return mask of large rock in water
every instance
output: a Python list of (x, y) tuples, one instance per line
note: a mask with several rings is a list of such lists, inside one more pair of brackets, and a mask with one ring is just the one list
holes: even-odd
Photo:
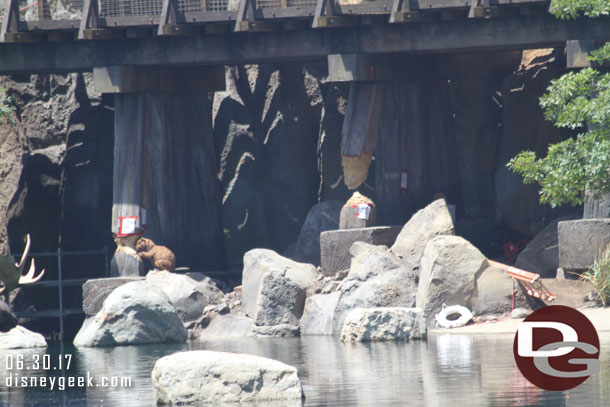
[(130, 282), (142, 280), (144, 277), (115, 277), (113, 278), (104, 278), (87, 280), (82, 286), (83, 304), (83, 311), (87, 317), (96, 315), (101, 310), (103, 303), (110, 293), (118, 287)]
[(106, 298), (100, 311), (92, 318), (86, 320), (74, 340), (74, 345), (85, 347), (164, 343), (181, 343), (186, 342), (187, 332), (179, 315), (167, 296), (161, 289), (146, 281), (136, 281), (121, 286), (116, 289)]
[(350, 249), (354, 242), (363, 242), (374, 245), (380, 245), (391, 246), (395, 241), (398, 234), (400, 233), (401, 227), (397, 226), (381, 226), (353, 229), (343, 229), (323, 232), (320, 236), (321, 267), (324, 275), (329, 276), (333, 276), (341, 271), (349, 269), (351, 260)]
[(210, 278), (200, 273), (190, 273), (190, 275), (175, 274), (165, 271), (150, 271), (146, 276), (146, 281), (161, 289), (167, 296), (172, 304), (176, 309), (182, 321), (186, 323), (197, 319), (202, 316), (204, 308), (208, 305), (219, 303), (225, 296), (215, 285)]
[(442, 304), (451, 305), (469, 305), (475, 289), (475, 277), (488, 266), (485, 256), (475, 247), (463, 238), (456, 236), (439, 236), (428, 242), (421, 259), (421, 272), (417, 291), (416, 306), (423, 309), (429, 325), (434, 322), (434, 317), (442, 308)]
[[(502, 314), (510, 311), (512, 306), (512, 298), (513, 284), (512, 279), (503, 269), (492, 267), (487, 267), (480, 273), (476, 275), (475, 286), (472, 296), (467, 304), (458, 304), (465, 305), (477, 315), (492, 314)], [(519, 303), (523, 303), (525, 300), (520, 290), (517, 290), (516, 299)]]
[(428, 242), (434, 237), (444, 235), (455, 235), (454, 225), (447, 205), (445, 199), (440, 199), (433, 202), (423, 209), (414, 214), (401, 230), (394, 244), (391, 248), (392, 252), (400, 256), (409, 267), (418, 267), (425, 248)]
[(255, 336), (254, 327), (254, 323), (252, 319), (240, 312), (223, 315), (218, 315), (214, 317), (204, 329), (200, 331), (197, 337), (198, 340), (205, 340), (223, 338), (237, 338)]
[(275, 360), (252, 355), (209, 351), (191, 351), (177, 353), (158, 359), (152, 371), (152, 379), (158, 405), (193, 405), (227, 403), (268, 402), (284, 400), (294, 400), (299, 407), (304, 397), (302, 387), (295, 368)]
[(0, 334), (0, 349), (17, 349), (36, 348), (47, 347), (47, 343), (44, 337), (40, 334), (29, 330), (21, 326), (17, 326), (7, 332)]
[(350, 312), (345, 320), (341, 333), (341, 341), (346, 342), (392, 341), (405, 341), (425, 338), (427, 331), (425, 318), (422, 309), (416, 308), (384, 307), (386, 308), (371, 308), (367, 309), (361, 308), (355, 309)]
[(355, 308), (386, 307), (414, 307), (417, 289), (417, 272), (411, 268), (405, 266), (402, 261), (385, 246), (374, 246), (361, 242), (357, 242), (352, 245), (351, 252), (353, 257), (349, 274), (344, 281), (335, 311), (333, 322), (333, 333), (340, 333), (345, 319), (348, 313)]
[(335, 310), (341, 293), (340, 290), (329, 294), (318, 294), (307, 298), (303, 315), (300, 321), (300, 328), (301, 335), (331, 335), (333, 332), (333, 322)]
[(327, 202), (321, 202), (313, 206), (309, 212), (302, 227), (297, 240), (292, 258), (296, 261), (300, 262), (309, 263), (318, 266), (321, 264), (320, 253), (320, 233), (339, 228), (339, 218), (342, 206), (341, 201), (329, 201)]
[(248, 252), (244, 255), (243, 284), (242, 298), (245, 312), (254, 319), (256, 325), (263, 326), (288, 325), (298, 327), (303, 311), (307, 289), (315, 280), (318, 274), (317, 269), (312, 265), (299, 263), (283, 257), (273, 251), (264, 249), (256, 249)]

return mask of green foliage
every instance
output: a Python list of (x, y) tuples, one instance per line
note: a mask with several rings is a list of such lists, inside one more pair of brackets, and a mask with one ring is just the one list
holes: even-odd
[(13, 116), (14, 108), (12, 105), (12, 98), (6, 94), (4, 89), (0, 89), (0, 122), (5, 120), (14, 125), (14, 120)]
[(581, 275), (582, 279), (590, 282), (594, 285), (595, 289), (599, 296), (603, 306), (607, 306), (610, 301), (610, 247), (608, 247), (600, 254), (596, 258), (591, 268)]
[[(555, 206), (564, 204), (579, 205), (585, 201), (585, 189), (591, 192), (595, 199), (610, 192), (610, 73), (603, 73), (593, 68), (586, 68), (576, 72), (571, 72), (553, 81), (540, 100), (546, 119), (553, 122), (555, 126), (581, 131), (576, 138), (550, 145), (546, 157), (537, 159), (535, 153), (530, 151), (521, 152), (507, 164), (509, 168), (523, 176), (525, 183), (537, 183), (541, 186), (540, 201)], [(610, 0), (558, 0), (553, 3), (553, 13), (560, 18), (573, 18), (582, 15), (593, 17), (610, 14)], [(598, 64), (610, 60), (610, 42), (592, 53), (590, 59)]]
[(576, 18), (582, 15), (593, 18), (597, 17), (610, 15), (610, 2), (607, 0), (554, 0), (551, 12), (554, 15), (559, 18), (565, 19)]

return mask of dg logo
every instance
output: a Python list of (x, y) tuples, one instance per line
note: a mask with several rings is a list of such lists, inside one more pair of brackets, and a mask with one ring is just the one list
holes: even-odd
[(573, 388), (584, 382), (590, 375), (599, 373), (600, 369), (599, 355), (600, 351), (599, 338), (593, 325), (583, 314), (572, 308), (564, 306), (548, 306), (535, 311), (524, 320), (520, 325), (514, 339), (513, 348), (516, 363), (523, 376), (533, 384), (543, 389), (553, 391), (561, 391)]

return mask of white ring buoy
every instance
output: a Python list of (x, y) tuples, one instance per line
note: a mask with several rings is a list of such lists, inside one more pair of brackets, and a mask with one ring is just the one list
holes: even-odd
[[(472, 312), (467, 308), (463, 306), (457, 305), (452, 306), (447, 306), (442, 309), (435, 317), (438, 326), (442, 328), (452, 328), (461, 327), (467, 324), (474, 316)], [(455, 319), (448, 319), (447, 316), (459, 314), (459, 318)]]

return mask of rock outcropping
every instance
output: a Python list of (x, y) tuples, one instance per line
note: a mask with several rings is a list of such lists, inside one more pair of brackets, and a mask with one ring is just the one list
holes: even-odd
[(81, 347), (93, 347), (161, 343), (178, 343), (185, 342), (187, 338), (187, 332), (179, 315), (167, 296), (161, 289), (145, 281), (134, 281), (121, 286), (116, 289), (106, 298), (100, 311), (92, 318), (86, 320), (74, 340), (74, 345)]
[(251, 355), (209, 351), (178, 352), (162, 358), (156, 362), (152, 372), (152, 379), (158, 405), (194, 405), (226, 403), (243, 403), (264, 402), (271, 403), (282, 400), (295, 401), (295, 405), (300, 406), (304, 396), (301, 384), (295, 368), (275, 360)]
[(425, 318), (422, 310), (417, 308), (372, 308), (366, 309), (358, 308), (349, 313), (344, 323), (341, 333), (341, 341), (346, 342), (406, 341), (414, 339), (425, 339), (427, 330)]

